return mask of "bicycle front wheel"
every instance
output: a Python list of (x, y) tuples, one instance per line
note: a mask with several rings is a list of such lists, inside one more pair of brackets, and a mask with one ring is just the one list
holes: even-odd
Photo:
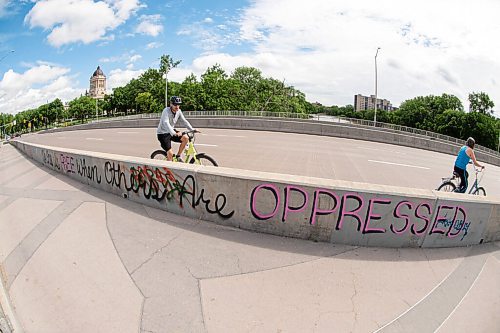
[(445, 181), (447, 182), (443, 182), (437, 189), (438, 191), (449, 192), (454, 192), (456, 188), (456, 186), (453, 182), (449, 181)]
[(482, 187), (480, 187), (476, 189), (472, 194), (477, 195), (479, 195), (486, 196), (486, 192), (484, 188)]
[(200, 153), (196, 155), (196, 158), (192, 158), (190, 161), (190, 164), (198, 164), (208, 166), (218, 166), (217, 162), (211, 157), (210, 156), (203, 153)]
[(163, 150), (156, 150), (151, 154), (150, 158), (153, 159), (167, 160), (167, 153)]

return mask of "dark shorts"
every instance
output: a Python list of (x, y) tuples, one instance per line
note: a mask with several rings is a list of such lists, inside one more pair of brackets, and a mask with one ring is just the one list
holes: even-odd
[(171, 149), (171, 143), (172, 141), (180, 143), (181, 141), (181, 137), (177, 136), (170, 136), (172, 135), (168, 133), (166, 134), (157, 134), (158, 141), (160, 142), (162, 148), (167, 152)]

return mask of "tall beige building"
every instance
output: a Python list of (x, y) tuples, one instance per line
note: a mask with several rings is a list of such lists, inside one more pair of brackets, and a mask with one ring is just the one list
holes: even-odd
[[(357, 111), (367, 110), (371, 110), (375, 109), (375, 95), (368, 96), (364, 96), (360, 94), (354, 95), (354, 110)], [(389, 100), (377, 98), (377, 110), (393, 111), (398, 108), (393, 107)]]
[(103, 99), (106, 93), (106, 77), (100, 67), (99, 65), (96, 70), (94, 72), (90, 79), (90, 87), (88, 95), (93, 98), (98, 99)]

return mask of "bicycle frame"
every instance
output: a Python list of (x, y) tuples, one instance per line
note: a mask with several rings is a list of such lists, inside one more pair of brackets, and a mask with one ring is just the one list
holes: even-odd
[[(468, 194), (470, 194), (476, 191), (479, 187), (479, 185), (482, 179), (482, 175), (478, 181), (478, 174), (483, 171), (475, 167), (474, 168), (475, 174), (475, 178), (473, 183), (468, 192)], [(484, 174), (485, 173), (481, 174), (484, 175)]]
[[(184, 155), (185, 155), (184, 159), (184, 163), (189, 163), (193, 158), (195, 161), (195, 163), (198, 163), (197, 154), (194, 144), (194, 132), (190, 131), (185, 131), (187, 132), (183, 132), (183, 134), (188, 134), (189, 138), (189, 142), (184, 150)], [(173, 161), (178, 162), (179, 160), (174, 154), (173, 159)], [(192, 135), (189, 135), (189, 133), (193, 133)]]
[[(194, 158), (197, 163), (197, 157), (196, 159), (197, 152), (192, 141), (189, 141), (184, 151), (184, 155), (185, 155), (184, 159), (184, 163), (189, 163), (192, 157), (193, 158)], [(173, 157), (173, 161), (177, 162), (178, 161), (179, 161), (175, 155)]]

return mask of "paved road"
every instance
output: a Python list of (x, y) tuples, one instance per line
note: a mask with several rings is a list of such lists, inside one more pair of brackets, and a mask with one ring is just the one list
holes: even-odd
[(383, 249), (319, 243), (249, 232), (182, 217), (135, 203), (86, 186), (31, 161), (10, 146), (3, 146), (0, 151), (0, 266), (12, 303), (11, 307), (6, 306), (0, 287), (0, 302), (5, 310), (15, 309), (19, 323), (28, 333), (165, 332), (427, 332), (449, 333), (471, 332), (498, 333), (500, 329), (500, 242), (465, 248), (437, 249)]
[[(216, 159), (221, 166), (251, 170), (343, 180), (416, 188), (433, 189), (439, 185), (441, 178), (450, 175), (455, 156), (418, 149), (364, 141), (320, 136), (261, 131), (237, 130), (203, 129), (203, 133), (197, 136), (197, 150), (208, 153)], [(27, 141), (63, 147), (144, 157), (148, 157), (151, 152), (159, 147), (154, 128), (139, 128), (125, 129), (112, 129), (89, 130), (27, 136), (22, 138)], [(482, 182), (489, 196), (500, 197), (500, 167), (488, 165)]]

